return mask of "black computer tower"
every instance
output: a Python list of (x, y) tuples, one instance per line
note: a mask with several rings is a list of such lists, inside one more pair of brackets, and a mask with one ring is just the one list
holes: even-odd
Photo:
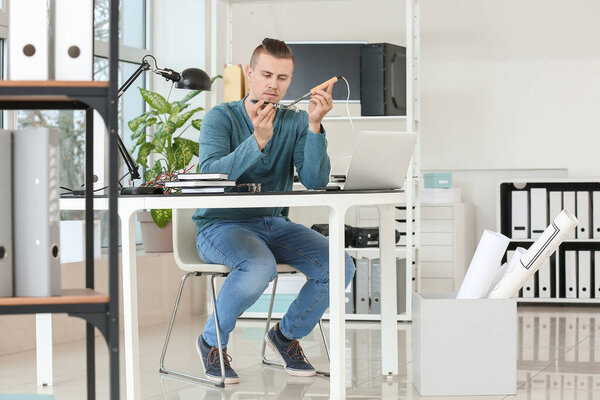
[(406, 48), (388, 43), (377, 43), (373, 44), (366, 44), (361, 47), (361, 116), (406, 115)]

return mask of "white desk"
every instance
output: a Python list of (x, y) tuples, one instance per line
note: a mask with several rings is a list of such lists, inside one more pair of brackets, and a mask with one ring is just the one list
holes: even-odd
[[(395, 243), (395, 205), (405, 201), (405, 192), (397, 191), (366, 192), (311, 192), (220, 194), (197, 195), (119, 196), (119, 214), (121, 222), (124, 328), (124, 345), (127, 400), (141, 400), (137, 290), (137, 273), (135, 243), (135, 212), (144, 209), (163, 209), (230, 208), (327, 206), (329, 210), (330, 304), (330, 397), (336, 399), (345, 399), (345, 369), (344, 240), (344, 221), (346, 212), (350, 207), (362, 205), (375, 205), (379, 208), (381, 265), (386, 268), (386, 279), (381, 279), (381, 321), (382, 375), (396, 375), (398, 371)], [(84, 208), (84, 198), (60, 198), (60, 210), (80, 210)], [(104, 198), (95, 198), (94, 210), (107, 209), (108, 200)], [(406, 290), (410, 288), (411, 283), (408, 279)], [(410, 299), (406, 309), (411, 310)]]

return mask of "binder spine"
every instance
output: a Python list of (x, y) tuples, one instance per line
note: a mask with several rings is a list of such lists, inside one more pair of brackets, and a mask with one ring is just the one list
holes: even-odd
[(0, 297), (10, 297), (14, 295), (13, 286), (13, 265), (12, 224), (12, 140), (10, 131), (0, 130), (0, 170), (4, 171), (4, 177), (3, 188), (0, 192), (0, 293)]
[(60, 282), (59, 225), (60, 221), (59, 198), (59, 132), (54, 129), (39, 128), (19, 131), (13, 135), (14, 147), (13, 179), (14, 183), (14, 203), (15, 291), (17, 296), (51, 296), (60, 294)]

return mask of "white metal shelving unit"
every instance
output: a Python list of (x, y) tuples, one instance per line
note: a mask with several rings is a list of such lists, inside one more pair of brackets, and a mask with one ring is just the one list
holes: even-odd
[[(406, 116), (352, 116), (352, 120), (360, 124), (372, 121), (396, 121), (406, 125), (404, 129), (397, 128), (404, 131), (419, 133), (419, 117), (420, 113), (419, 98), (419, 0), (405, 0), (406, 20), (406, 62), (407, 112)], [(397, 315), (399, 321), (411, 321), (413, 269), (418, 272), (420, 234), (419, 230), (421, 210), (419, 201), (420, 175), (420, 140), (418, 136), (412, 162), (407, 174), (407, 183), (405, 187), (407, 195), (407, 202), (398, 206), (406, 206), (406, 221), (415, 220), (414, 224), (407, 224), (407, 239), (406, 248), (413, 248), (413, 251), (406, 252), (404, 246), (396, 251), (400, 258), (406, 257), (406, 286), (404, 290), (406, 294), (406, 313)], [(278, 4), (282, 1), (264, 0), (211, 0), (210, 59), (211, 73), (215, 74), (221, 70), (218, 63), (220, 52), (225, 51), (225, 62), (229, 64), (233, 62), (232, 58), (233, 36), (233, 13), (232, 8), (236, 5), (252, 3), (268, 4), (269, 3)], [(380, 320), (379, 316), (371, 314), (348, 314), (345, 319), (352, 320)], [(224, 50), (220, 49), (218, 44), (219, 30), (224, 22), (226, 26), (226, 41), (227, 45)], [(218, 8), (220, 3), (227, 7), (226, 16), (226, 21), (219, 20)], [(348, 116), (333, 116), (324, 118), (326, 122), (348, 121)], [(211, 106), (218, 103), (218, 91), (212, 90), (210, 97)], [(265, 313), (244, 313), (242, 317), (257, 318), (265, 317)], [(305, 3), (311, 0), (286, 0), (285, 3)], [(411, 268), (414, 262), (417, 268)], [(417, 275), (417, 288), (419, 279)], [(274, 317), (282, 317), (274, 314)]]

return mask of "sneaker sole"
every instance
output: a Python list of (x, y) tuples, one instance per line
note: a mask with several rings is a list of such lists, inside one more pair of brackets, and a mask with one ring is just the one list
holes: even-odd
[(285, 371), (290, 375), (294, 376), (303, 377), (307, 377), (316, 376), (316, 370), (300, 370), (292, 369), (287, 367), (285, 361), (278, 351), (276, 346), (266, 334), (265, 339), (270, 348), (281, 362)]
[[(196, 348), (201, 360), (201, 363), (204, 374), (207, 379), (216, 383), (220, 383), (221, 381), (221, 376), (214, 376), (206, 373), (206, 367), (205, 369), (202, 353), (198, 343), (198, 340), (195, 342)], [(226, 377), (224, 381), (225, 384), (235, 384), (239, 383), (239, 377), (235, 378), (230, 377)]]

